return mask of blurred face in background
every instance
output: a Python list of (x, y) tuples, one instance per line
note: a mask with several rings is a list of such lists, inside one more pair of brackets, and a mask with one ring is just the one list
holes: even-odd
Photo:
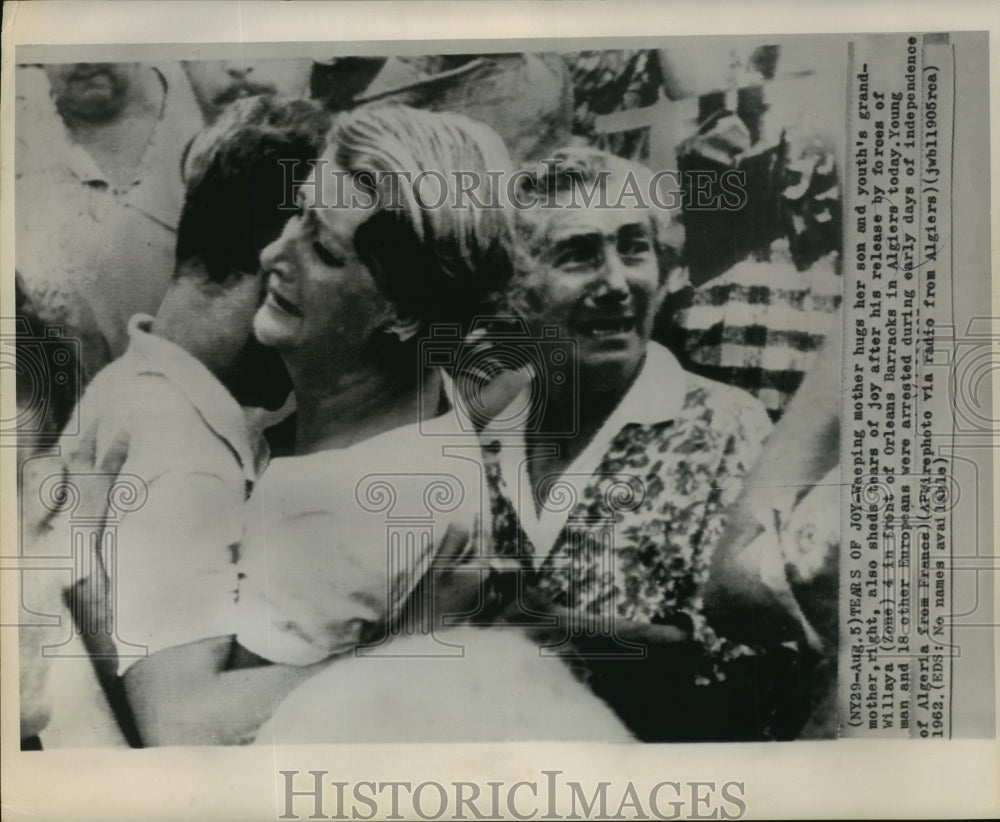
[(46, 65), (44, 69), (49, 79), (56, 105), (60, 113), (87, 121), (100, 122), (112, 119), (122, 111), (128, 101), (130, 92), (137, 83), (142, 64), (134, 63), (73, 63), (57, 65)]
[(264, 94), (297, 97), (308, 96), (313, 61), (309, 59), (278, 59), (253, 61), (239, 60), (227, 61), (223, 60), (187, 61), (183, 64), (197, 100), (208, 124), (213, 122), (227, 105), (238, 99)]

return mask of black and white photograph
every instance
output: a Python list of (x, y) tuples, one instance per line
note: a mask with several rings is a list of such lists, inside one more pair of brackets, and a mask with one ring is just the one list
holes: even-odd
[[(728, 818), (755, 817), (754, 779), (733, 763), (874, 753), (894, 739), (906, 751), (981, 740), (996, 761), (994, 469), (998, 331), (991, 307), (989, 31), (896, 24), (891, 31), (754, 33), (674, 34), (662, 21), (667, 4), (626, 4), (633, 33), (348, 38), (332, 29), (340, 4), (260, 4), (320, 9), (297, 37), (219, 35), (188, 20), (187, 36), (106, 42), (32, 37), (4, 50), (3, 450), (4, 756), (21, 770), (82, 761), (171, 763), (164, 773), (247, 762), (267, 818), (531, 818)], [(435, 750), (532, 750), (538, 744), (620, 761), (604, 782), (526, 757), (527, 776), (468, 754), (464, 782), (431, 768)], [(338, 774), (331, 751), (385, 749), (429, 766), (423, 782)], [(671, 762), (710, 762), (713, 750), (729, 758), (703, 779)], [(633, 775), (625, 761), (658, 762), (659, 777)], [(32, 804), (20, 798), (9, 818), (28, 818)], [(552, 3), (569, 11), (608, 4)]]

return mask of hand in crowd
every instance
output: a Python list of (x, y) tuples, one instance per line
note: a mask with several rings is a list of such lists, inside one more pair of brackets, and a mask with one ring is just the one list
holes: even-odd
[(409, 597), (404, 617), (408, 622), (407, 628), (423, 631), (434, 631), (467, 617), (473, 617), (481, 611), (486, 599), (486, 566), (475, 562), (474, 539), (470, 530), (453, 523), (450, 524), (435, 556), (429, 573), (423, 576), (419, 584)]
[(757, 519), (747, 513), (735, 512), (715, 554), (703, 593), (705, 617), (719, 635), (753, 646), (768, 645), (803, 639), (817, 649), (821, 642), (803, 615), (788, 581), (777, 535), (773, 529), (765, 529)]
[(104, 533), (111, 507), (111, 497), (128, 455), (129, 443), (127, 432), (117, 431), (98, 460), (98, 427), (95, 423), (84, 435), (68, 460), (65, 480), (80, 498), (76, 510), (94, 518), (93, 533), (86, 565), (87, 573), (65, 592), (66, 602), (71, 611), (76, 628), (93, 661), (102, 684), (107, 685), (117, 672), (117, 651), (113, 639), (115, 632), (113, 606), (105, 545)]

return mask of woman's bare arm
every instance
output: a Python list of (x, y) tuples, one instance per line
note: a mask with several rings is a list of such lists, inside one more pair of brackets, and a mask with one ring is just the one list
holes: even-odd
[(206, 744), (211, 745), (245, 744), (253, 740), (256, 730), (271, 714), (275, 706), (301, 682), (314, 674), (326, 662), (304, 667), (268, 664), (251, 667), (232, 667), (233, 663), (244, 665), (254, 661), (234, 650), (234, 637), (216, 637), (158, 652), (132, 666), (124, 676), (126, 695), (133, 712), (141, 739), (145, 746)]

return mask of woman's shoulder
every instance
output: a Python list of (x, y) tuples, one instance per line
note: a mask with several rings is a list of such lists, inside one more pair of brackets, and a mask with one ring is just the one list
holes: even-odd
[(768, 429), (772, 426), (764, 404), (749, 392), (742, 388), (705, 377), (685, 370), (686, 387), (685, 408), (688, 412), (710, 412), (713, 418), (720, 423), (747, 424)]
[(348, 456), (355, 479), (354, 502), (366, 509), (380, 506), (383, 492), (391, 492), (393, 513), (402, 515), (411, 510), (417, 515), (440, 515), (457, 512), (476, 502), (481, 484), (481, 452), (478, 438), (474, 432), (463, 430), (455, 414), (449, 413), (390, 431), (366, 441), (361, 448), (352, 448)]
[(274, 458), (270, 461), (258, 481), (247, 503), (247, 522), (252, 531), (255, 524), (270, 527), (277, 521), (289, 519), (313, 512), (320, 513), (330, 509), (330, 501), (337, 495), (330, 490), (338, 484), (337, 451), (323, 451), (312, 454)]
[(294, 516), (306, 513), (360, 514), (380, 507), (382, 498), (392, 499), (394, 507), (410, 508), (406, 501), (413, 496), (416, 504), (423, 504), (426, 499), (469, 498), (478, 477), (478, 441), (473, 433), (462, 431), (457, 421), (450, 415), (394, 429), (343, 449), (327, 450), (308, 455), (283, 457), (272, 460), (262, 477), (255, 494), (265, 518)]

